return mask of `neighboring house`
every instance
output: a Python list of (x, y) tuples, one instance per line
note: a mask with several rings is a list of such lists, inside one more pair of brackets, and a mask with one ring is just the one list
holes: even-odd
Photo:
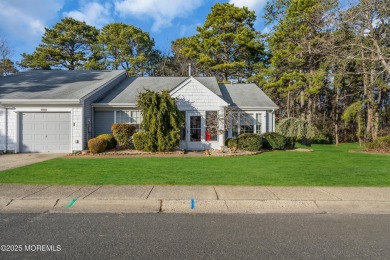
[[(274, 131), (275, 125), (274, 111), (278, 108), (255, 84), (218, 84), (214, 77), (127, 77), (125, 71), (56, 71), (30, 71), (0, 78), (0, 151), (13, 152), (66, 152), (79, 151), (87, 148), (87, 140), (102, 133), (110, 133), (112, 123), (125, 123), (134, 124), (139, 128), (143, 117), (136, 106), (137, 95), (146, 89), (157, 91), (167, 89), (177, 101), (178, 108), (182, 111), (186, 121), (181, 134), (180, 148), (190, 150), (220, 149), (227, 137), (234, 137), (241, 133), (261, 133)], [(219, 131), (211, 131), (215, 127), (216, 119)]]

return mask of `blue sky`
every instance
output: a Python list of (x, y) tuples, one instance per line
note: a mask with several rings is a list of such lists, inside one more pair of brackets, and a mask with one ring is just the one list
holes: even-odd
[(203, 24), (207, 15), (214, 4), (228, 2), (233, 3), (237, 6), (246, 6), (257, 13), (258, 18), (255, 26), (257, 30), (264, 31), (264, 26), (262, 20), (263, 9), (267, 0), (149, 0), (0, 0), (0, 39), (7, 41), (13, 52), (11, 59), (18, 62), (21, 58), (20, 53), (32, 53), (39, 43), (46, 27), (50, 28), (64, 17), (71, 17), (83, 21), (100, 29), (105, 25), (112, 22), (121, 22), (134, 25), (149, 33), (155, 40), (157, 48), (164, 52), (169, 52), (171, 41), (177, 38), (190, 36), (196, 34), (196, 27)]

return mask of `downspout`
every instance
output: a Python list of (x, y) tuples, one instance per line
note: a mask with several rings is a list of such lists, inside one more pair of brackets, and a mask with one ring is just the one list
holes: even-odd
[(274, 132), (275, 132), (276, 128), (275, 130), (275, 109), (273, 109), (271, 115), (272, 115), (271, 118), (271, 131)]
[(7, 107), (4, 106), (0, 104), (0, 107), (4, 109), (5, 113), (4, 127), (5, 133), (5, 142), (4, 153), (7, 153), (8, 139), (7, 141), (8, 137), (8, 131), (7, 127), (8, 115), (8, 111)]
[(9, 109), (5, 108), (5, 121), (4, 119), (5, 125), (5, 144), (4, 153), (7, 153), (8, 139), (8, 126), (7, 128), (8, 123), (7, 125), (8, 119), (8, 110)]

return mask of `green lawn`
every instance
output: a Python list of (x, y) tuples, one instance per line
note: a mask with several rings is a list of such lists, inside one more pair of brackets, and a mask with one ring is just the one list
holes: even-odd
[(313, 145), (315, 152), (311, 153), (278, 151), (265, 153), (253, 156), (229, 157), (219, 157), (145, 158), (60, 158), (15, 169), (0, 172), (0, 183), (49, 184), (154, 184), (199, 185), (262, 185), (285, 186), (390, 186), (390, 156), (358, 153), (348, 153), (348, 150), (359, 148), (354, 144), (345, 144), (340, 146), (328, 145)]

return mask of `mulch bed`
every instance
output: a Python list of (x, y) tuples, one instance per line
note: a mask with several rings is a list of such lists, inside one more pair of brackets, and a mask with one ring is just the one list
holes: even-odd
[(363, 150), (351, 150), (348, 152), (353, 153), (358, 153), (373, 154), (377, 154), (390, 155), (390, 151), (386, 150), (382, 150), (370, 149), (367, 149)]
[(88, 152), (82, 152), (72, 153), (67, 155), (68, 158), (89, 158), (104, 157), (108, 158), (123, 157), (210, 157), (210, 156), (214, 157), (239, 156), (254, 155), (262, 153), (262, 151), (253, 152), (245, 151), (239, 151), (233, 152), (229, 151), (227, 152), (223, 152), (215, 150), (207, 151), (191, 151), (183, 152), (185, 151), (162, 152), (147, 152), (135, 150), (127, 149), (129, 150), (111, 150), (96, 154), (92, 154)]

